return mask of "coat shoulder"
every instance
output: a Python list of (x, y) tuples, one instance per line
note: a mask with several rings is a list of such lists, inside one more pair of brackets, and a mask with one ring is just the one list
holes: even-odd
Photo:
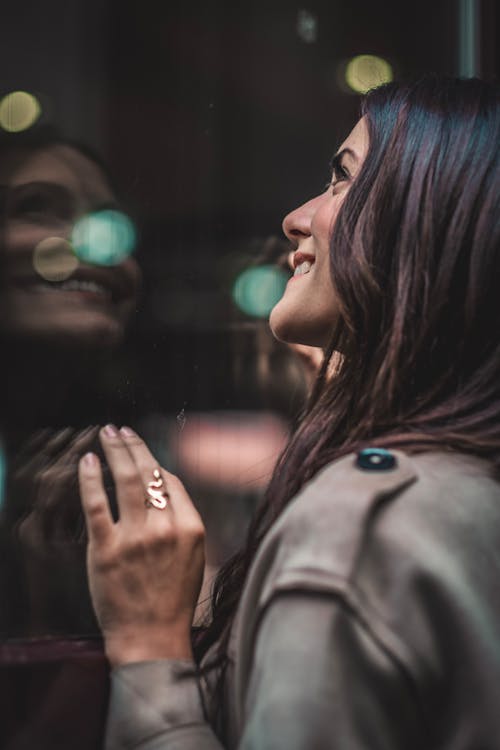
[(368, 449), (360, 454), (350, 454), (326, 467), (307, 484), (284, 512), (266, 539), (259, 555), (266, 573), (266, 584), (261, 593), (265, 600), (275, 587), (290, 588), (303, 580), (304, 586), (321, 584), (326, 588), (351, 586), (367, 555), (386, 556), (397, 565), (398, 559), (420, 561), (425, 568), (433, 554), (454, 556), (459, 546), (472, 550), (484, 536), (500, 534), (500, 485), (493, 477), (486, 462), (466, 455), (446, 453), (429, 453), (411, 456), (396, 450), (377, 453), (377, 449)]

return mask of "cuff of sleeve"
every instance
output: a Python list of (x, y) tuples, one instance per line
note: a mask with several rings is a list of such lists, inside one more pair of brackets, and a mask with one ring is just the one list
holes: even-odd
[(195, 663), (189, 661), (165, 660), (161, 661), (140, 662), (123, 665), (114, 669), (111, 676), (111, 692), (106, 735), (107, 737), (106, 748), (116, 748), (131, 749), (166, 731), (188, 725), (205, 723), (205, 719)]

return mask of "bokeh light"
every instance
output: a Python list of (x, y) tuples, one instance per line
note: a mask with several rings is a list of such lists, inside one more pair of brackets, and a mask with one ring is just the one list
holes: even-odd
[(232, 294), (235, 304), (245, 313), (254, 317), (267, 317), (274, 306), (282, 296), (289, 277), (285, 271), (272, 265), (264, 265), (244, 270), (237, 278), (233, 287)]
[(308, 10), (304, 9), (298, 10), (297, 21), (297, 34), (304, 42), (310, 44), (317, 41), (318, 29), (318, 25), (317, 16)]
[(41, 113), (41, 106), (36, 97), (29, 93), (24, 91), (15, 91), (4, 96), (0, 102), (0, 127), (9, 132), (20, 132), (28, 129), (36, 122)]
[(393, 80), (393, 71), (391, 65), (383, 58), (372, 55), (360, 55), (351, 59), (347, 64), (345, 71), (345, 80), (350, 89), (358, 93), (364, 94), (371, 89)]
[(70, 243), (63, 238), (54, 236), (46, 238), (37, 244), (33, 253), (33, 265), (38, 275), (48, 281), (62, 281), (68, 278), (75, 271), (79, 264), (78, 258), (76, 256)]
[(115, 210), (102, 210), (85, 216), (75, 224), (72, 234), (72, 244), (79, 259), (87, 263), (98, 265), (110, 266), (119, 264), (134, 251), (136, 242), (136, 230), (131, 220), (122, 212)]

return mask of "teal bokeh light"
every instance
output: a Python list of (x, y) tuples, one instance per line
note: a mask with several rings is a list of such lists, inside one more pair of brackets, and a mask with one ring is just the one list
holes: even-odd
[(285, 271), (275, 266), (264, 265), (244, 270), (237, 278), (233, 287), (232, 294), (235, 304), (246, 314), (255, 317), (267, 317), (274, 306), (282, 296), (289, 277)]
[(131, 220), (122, 212), (115, 210), (102, 210), (85, 216), (75, 224), (72, 235), (72, 244), (78, 258), (83, 262), (96, 265), (112, 266), (120, 263), (134, 251), (136, 243), (136, 230)]

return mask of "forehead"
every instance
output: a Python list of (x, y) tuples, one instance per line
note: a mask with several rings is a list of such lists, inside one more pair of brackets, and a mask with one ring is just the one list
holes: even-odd
[(64, 186), (73, 192), (96, 193), (112, 198), (112, 192), (102, 171), (98, 165), (71, 146), (56, 144), (35, 150), (24, 149), (20, 148), (14, 150), (3, 158), (0, 165), (0, 182), (11, 187), (31, 182), (53, 182)]

